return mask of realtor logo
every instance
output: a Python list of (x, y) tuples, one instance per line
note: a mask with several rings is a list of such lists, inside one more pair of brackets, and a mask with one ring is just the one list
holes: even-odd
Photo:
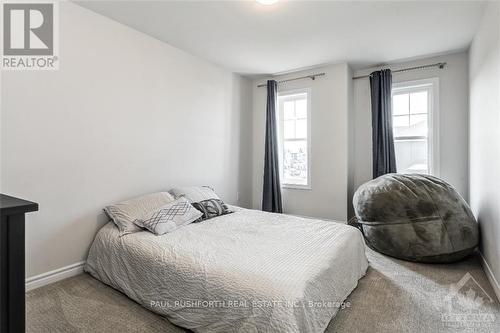
[(4, 4), (4, 11), (3, 15), (4, 21), (4, 55), (53, 55), (53, 39), (54, 35), (53, 22), (53, 4)]
[(50, 70), (58, 68), (57, 45), (57, 20), (57, 2), (40, 2), (38, 3), (4, 3), (2, 7), (3, 11), (3, 40), (2, 44), (3, 48), (2, 69), (15, 70)]
[(492, 297), (488, 294), (471, 274), (468, 271), (457, 283), (450, 286), (449, 292), (443, 300), (443, 310), (441, 317), (443, 324), (448, 327), (463, 328), (475, 328), (480, 327), (485, 328), (498, 327), (498, 322), (493, 310), (495, 302)]

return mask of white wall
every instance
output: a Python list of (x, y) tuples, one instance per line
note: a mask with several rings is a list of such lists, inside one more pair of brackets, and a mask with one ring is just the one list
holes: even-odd
[(500, 2), (491, 2), (486, 6), (481, 24), (470, 48), (470, 61), (469, 65), (470, 85), (470, 199), (471, 207), (479, 222), (481, 233), (481, 251), (497, 282), (492, 281), (497, 288), (500, 280)]
[[(447, 62), (447, 66), (443, 69), (436, 68), (396, 73), (393, 74), (393, 83), (430, 78), (439, 78), (439, 141), (440, 163), (440, 177), (452, 184), (464, 198), (468, 200), (468, 70), (468, 52), (462, 52), (453, 54), (384, 66), (394, 69), (410, 67), (440, 62)], [(369, 78), (354, 80), (354, 168), (350, 169), (354, 174), (353, 188), (350, 188), (350, 200), (352, 199), (352, 195), (359, 186), (372, 178), (372, 151), (371, 108)], [(365, 75), (381, 67), (355, 71), (354, 76)]]
[[(279, 91), (307, 88), (311, 88), (311, 190), (293, 189), (283, 188), (282, 194), (285, 213), (330, 219), (345, 220), (347, 216), (347, 174), (348, 152), (348, 98), (351, 78), (349, 68), (345, 63), (332, 66), (280, 76), (272, 77), (276, 80), (282, 80), (287, 78), (325, 72), (327, 76), (319, 77), (315, 80), (298, 80), (279, 85)], [(253, 205), (254, 209), (261, 209), (262, 193), (266, 111), (266, 88), (256, 86), (266, 80), (256, 80), (253, 84), (254, 93), (253, 102)]]
[(251, 82), (111, 20), (68, 2), (60, 2), (60, 71), (2, 72), (1, 137), (1, 192), (38, 202), (41, 211), (28, 215), (26, 237), (27, 276), (32, 276), (83, 260), (97, 230), (107, 220), (101, 210), (104, 205), (153, 191), (167, 190), (176, 185), (211, 184), (228, 203), (235, 203), (239, 191), (241, 206), (251, 206), (251, 141)]

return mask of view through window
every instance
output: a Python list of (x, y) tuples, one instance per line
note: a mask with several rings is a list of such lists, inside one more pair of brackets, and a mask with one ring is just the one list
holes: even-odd
[(280, 93), (278, 99), (280, 132), (280, 150), (282, 175), (281, 182), (283, 186), (308, 188), (310, 184), (310, 173), (309, 128), (309, 90), (299, 90), (301, 91), (286, 92)]
[(432, 123), (433, 97), (433, 83), (429, 82), (416, 85), (407, 85), (401, 84), (394, 87), (392, 95), (393, 132), (395, 148), (397, 171), (400, 173), (416, 173), (433, 174), (433, 162), (432, 135), (431, 127)]

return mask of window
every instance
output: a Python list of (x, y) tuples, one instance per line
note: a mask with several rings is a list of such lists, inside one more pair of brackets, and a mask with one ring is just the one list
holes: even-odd
[(306, 89), (293, 91), (280, 92), (278, 96), (279, 120), (280, 156), (281, 162), (280, 166), (281, 172), (281, 182), (283, 187), (310, 189), (310, 144), (309, 140), (310, 134), (310, 90)]
[(420, 173), (437, 175), (438, 171), (437, 118), (437, 105), (438, 81), (436, 79), (407, 82), (395, 84), (392, 91), (392, 99), (393, 129), (396, 159), (397, 172), (402, 173)]

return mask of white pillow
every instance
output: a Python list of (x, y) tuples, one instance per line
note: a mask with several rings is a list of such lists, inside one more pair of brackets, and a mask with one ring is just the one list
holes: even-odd
[(104, 210), (117, 226), (120, 232), (120, 236), (131, 233), (136, 232), (142, 229), (133, 222), (137, 219), (140, 219), (168, 203), (174, 200), (173, 196), (167, 192), (159, 192), (146, 195), (111, 205), (105, 207)]
[(150, 213), (142, 219), (137, 219), (133, 222), (138, 226), (147, 229), (156, 235), (160, 235), (171, 232), (185, 225), (193, 222), (200, 218), (203, 214), (192, 206), (186, 198), (180, 197), (182, 198), (177, 199)]
[(188, 199), (192, 203), (199, 202), (210, 199), (216, 199), (220, 200), (220, 199), (213, 189), (207, 186), (192, 186), (188, 187), (184, 187), (174, 188), (169, 191), (175, 198), (184, 197)]

